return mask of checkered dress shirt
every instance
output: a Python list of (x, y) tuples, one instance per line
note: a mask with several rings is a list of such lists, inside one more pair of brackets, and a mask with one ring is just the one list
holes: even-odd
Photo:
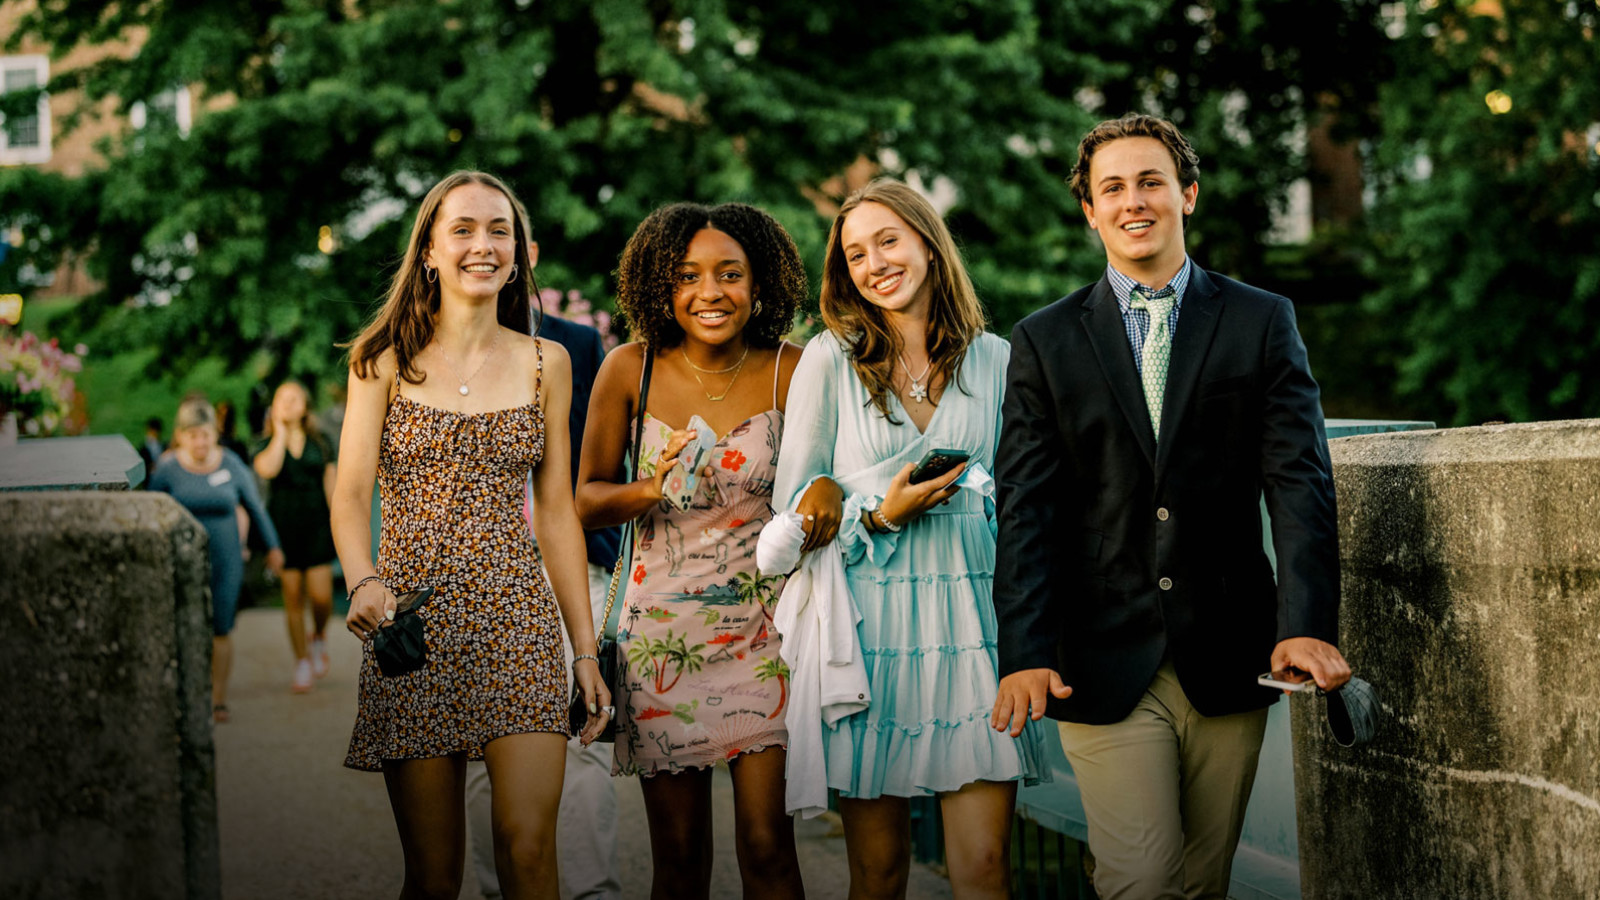
[[(1143, 347), (1150, 324), (1148, 310), (1132, 309), (1130, 300), (1133, 289), (1141, 283), (1121, 273), (1109, 265), (1106, 273), (1118, 302), (1136, 366), (1142, 375)], [(1192, 261), (1186, 256), (1185, 261), (1179, 272), (1169, 283), (1174, 290), (1176, 297), (1168, 323), (1170, 332), (1175, 336), (1181, 305), (1192, 267)], [(1158, 290), (1167, 285), (1157, 286), (1144, 286), (1152, 290)]]

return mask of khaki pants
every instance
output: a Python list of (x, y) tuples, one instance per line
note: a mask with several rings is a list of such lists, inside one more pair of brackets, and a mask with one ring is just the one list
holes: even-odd
[(1110, 726), (1059, 722), (1062, 743), (1077, 778), (1088, 824), (1090, 850), (1094, 858), (1093, 884), (1101, 900), (1225, 899), (1229, 887), (1231, 866), (1255, 774), (1268, 710), (1214, 717), (1201, 716), (1187, 701), (1170, 662), (1164, 662), (1132, 714)]

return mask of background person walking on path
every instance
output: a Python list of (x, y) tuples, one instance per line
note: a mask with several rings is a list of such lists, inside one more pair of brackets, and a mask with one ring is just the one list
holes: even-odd
[(228, 636), (232, 630), (243, 573), (243, 550), (237, 512), (242, 506), (269, 548), (267, 564), (274, 573), (281, 572), (284, 562), (276, 528), (259, 497), (252, 472), (236, 454), (218, 445), (217, 419), (214, 410), (203, 397), (183, 401), (174, 420), (174, 451), (163, 458), (150, 480), (148, 489), (169, 493), (202, 523), (208, 533), (213, 621), (212, 692), (214, 720), (219, 723), (228, 722), (227, 687), (231, 670), (232, 646)]
[[(560, 632), (563, 620), (578, 656), (573, 670), (588, 712), (583, 738), (593, 740), (605, 723), (611, 701), (599, 673), (583, 568), (583, 538), (571, 498), (567, 422), (572, 372), (564, 349), (529, 334), (531, 266), (527, 253), (526, 213), (503, 182), (485, 173), (457, 172), (426, 194), (384, 307), (354, 343), (339, 476), (334, 501), (334, 538), (352, 588), (346, 627), (365, 640), (357, 720), (345, 765), (384, 774), (405, 857), (404, 898), (456, 898), (462, 884), (466, 835), (464, 784), (467, 760), (485, 759), (491, 780), (493, 825), (500, 887), (511, 899), (556, 895), (555, 832), (570, 718)], [(390, 675), (380, 673), (370, 639), (397, 616), (397, 593), (432, 587), (434, 594), (416, 614), (425, 628), (426, 659), (416, 670)], [(376, 565), (370, 555), (371, 490), (375, 475), (381, 481), (382, 529)], [(528, 471), (533, 472), (533, 528), (548, 560), (548, 581), (521, 513)]]
[[(267, 485), (267, 507), (282, 539), (285, 561), (280, 577), (287, 628), (295, 661), (292, 688), (297, 694), (311, 690), (315, 679), (326, 675), (330, 664), (325, 635), (332, 608), (334, 548), (329, 523), (330, 501), (336, 478), (336, 459), (310, 414), (308, 393), (302, 384), (287, 380), (276, 389), (268, 414), (263, 440), (258, 444), (251, 465)], [(309, 642), (306, 631), (307, 600), (313, 625)]]

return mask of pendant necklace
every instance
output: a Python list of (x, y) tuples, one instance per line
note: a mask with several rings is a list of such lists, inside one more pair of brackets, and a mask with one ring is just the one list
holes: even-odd
[[(700, 386), (708, 401), (719, 402), (723, 400), (731, 390), (740, 373), (748, 355), (749, 345), (747, 344), (738, 360), (733, 364), (725, 368), (716, 370), (699, 367), (689, 357), (685, 347), (680, 345), (680, 350), (686, 362), (692, 369), (691, 373)], [(719, 395), (713, 396), (707, 388), (701, 378), (700, 373), (715, 375), (733, 373), (724, 391)]]
[(488, 349), (477, 367), (465, 379), (461, 378), (456, 368), (450, 360), (448, 354), (444, 349), (442, 342), (439, 342), (440, 351), (449, 369), (460, 384), (458, 391), (460, 395), (465, 396), (469, 394), (468, 382), (480, 372), (492, 354), (498, 342), (501, 330), (497, 324), (495, 334)]
[(928, 377), (932, 363), (930, 358), (921, 375), (917, 376), (912, 375), (903, 353), (899, 357), (903, 368), (910, 382), (910, 386), (907, 392), (912, 399), (920, 404), (926, 402), (928, 397), (928, 386), (922, 382)]

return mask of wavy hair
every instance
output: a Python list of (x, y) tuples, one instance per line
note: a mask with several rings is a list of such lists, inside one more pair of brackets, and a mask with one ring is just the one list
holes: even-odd
[(851, 194), (840, 208), (830, 230), (823, 268), (820, 305), (825, 324), (847, 349), (856, 372), (869, 392), (870, 402), (891, 422), (897, 422), (890, 410), (888, 398), (893, 389), (894, 367), (903, 349), (898, 331), (890, 326), (882, 310), (861, 295), (852, 278), (842, 244), (842, 228), (848, 215), (864, 202), (876, 202), (891, 210), (919, 235), (933, 255), (928, 269), (931, 292), (926, 348), (933, 371), (928, 383), (960, 384), (960, 368), (970, 344), (983, 332), (987, 320), (953, 237), (943, 219), (925, 197), (901, 181), (882, 177)]
[(722, 231), (739, 243), (749, 259), (754, 297), (760, 301), (760, 313), (753, 312), (744, 329), (744, 340), (757, 347), (775, 347), (791, 329), (795, 314), (808, 290), (807, 275), (797, 247), (787, 231), (768, 212), (744, 203), (725, 203), (712, 207), (688, 202), (672, 204), (655, 210), (640, 224), (626, 244), (619, 262), (617, 308), (626, 318), (633, 336), (655, 350), (678, 345), (685, 336), (673, 313), (678, 268), (694, 235), (706, 227)]
[[(300, 391), (304, 401), (304, 411), (301, 417), (301, 427), (305, 434), (320, 443), (323, 439), (311, 409), (312, 395), (301, 381), (290, 379), (281, 383), (273, 392), (273, 402), (275, 403), (276, 395), (287, 387)], [(275, 424), (270, 409), (263, 425), (262, 436), (269, 439), (275, 434)]]
[(416, 368), (414, 360), (433, 339), (440, 298), (438, 283), (426, 280), (422, 259), (431, 242), (431, 231), (445, 196), (458, 186), (477, 183), (501, 192), (512, 206), (514, 223), (514, 260), (520, 276), (501, 287), (497, 302), (497, 320), (500, 325), (524, 334), (532, 334), (531, 310), (539, 295), (528, 253), (529, 229), (526, 208), (501, 179), (480, 171), (456, 171), (438, 182), (424, 197), (416, 215), (401, 264), (392, 278), (384, 304), (354, 340), (344, 346), (351, 348), (350, 365), (360, 379), (375, 375), (377, 361), (386, 350), (394, 350), (398, 376), (410, 384), (421, 384), (427, 375)]
[[(1120, 118), (1100, 122), (1083, 137), (1078, 147), (1078, 157), (1069, 180), (1071, 190), (1077, 201), (1093, 206), (1092, 187), (1089, 183), (1090, 164), (1096, 151), (1105, 144), (1118, 139), (1134, 137), (1147, 137), (1159, 141), (1172, 157), (1180, 187), (1186, 190), (1198, 181), (1200, 172), (1199, 157), (1189, 142), (1173, 123), (1160, 117), (1129, 112)], [(1186, 212), (1181, 220), (1186, 226), (1190, 216)]]

